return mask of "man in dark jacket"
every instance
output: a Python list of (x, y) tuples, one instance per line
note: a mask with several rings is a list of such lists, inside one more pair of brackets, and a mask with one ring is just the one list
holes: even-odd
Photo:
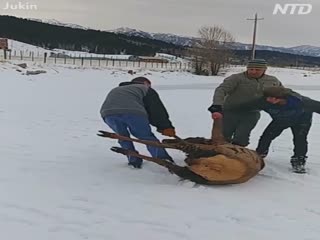
[[(146, 140), (159, 141), (152, 132), (150, 124), (156, 127), (158, 132), (159, 132), (166, 136), (173, 137), (176, 135), (175, 130), (169, 118), (169, 116), (157, 92), (151, 88), (151, 81), (144, 77), (138, 77), (129, 82), (124, 82), (110, 91), (100, 110), (101, 116), (106, 124), (117, 134), (130, 137), (130, 133), (138, 139)], [(165, 149), (151, 146), (146, 146), (152, 157), (154, 157), (173, 161)], [(135, 168), (141, 168), (143, 160), (136, 157), (128, 157), (129, 164)], [(132, 142), (119, 140), (119, 143), (122, 148), (128, 149), (136, 151)]]
[(307, 156), (306, 156), (308, 148), (307, 136), (312, 123), (312, 112), (320, 113), (320, 102), (311, 99), (300, 95), (290, 89), (282, 87), (272, 87), (264, 90), (264, 97), (232, 107), (238, 111), (256, 109), (263, 110), (271, 116), (272, 120), (265, 130), (260, 138), (256, 150), (262, 157), (266, 157), (272, 141), (281, 134), (283, 130), (290, 128), (293, 134), (294, 152), (293, 156), (291, 158), (291, 164), (295, 172), (304, 173)]
[[(208, 109), (212, 114), (212, 119), (222, 117), (221, 112), (222, 114), (223, 109), (231, 107), (240, 103), (250, 101), (256, 98), (263, 96), (263, 89), (273, 86), (282, 86), (281, 82), (276, 77), (266, 74), (267, 66), (267, 62), (262, 59), (255, 59), (249, 61), (247, 65), (247, 71), (235, 74), (234, 74), (226, 78), (216, 89), (213, 98), (213, 103)], [(224, 110), (223, 119), (223, 123), (225, 127), (223, 131), (224, 136), (228, 141), (241, 146), (247, 146), (249, 143), (250, 134), (256, 125), (260, 117), (260, 112), (257, 110), (253, 110), (245, 112), (238, 112), (231, 110)]]

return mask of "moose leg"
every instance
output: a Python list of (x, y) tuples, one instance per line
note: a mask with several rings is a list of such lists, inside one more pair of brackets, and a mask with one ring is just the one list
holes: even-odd
[(167, 168), (169, 168), (170, 165), (174, 165), (174, 163), (168, 161), (163, 159), (150, 157), (148, 156), (142, 155), (134, 151), (129, 150), (117, 147), (112, 147), (111, 150), (118, 153), (128, 156), (131, 156), (139, 158), (156, 163)]
[(212, 143), (217, 145), (226, 143), (226, 141), (223, 135), (223, 126), (222, 119), (215, 119), (213, 123), (212, 132), (212, 137), (211, 135), (212, 140)]
[(167, 168), (170, 172), (175, 174), (183, 179), (186, 179), (199, 184), (208, 184), (208, 181), (201, 176), (193, 172), (188, 168), (179, 166), (174, 163), (162, 159), (145, 156), (146, 155), (141, 155), (133, 151), (124, 149), (117, 147), (112, 147), (111, 150), (115, 152), (123, 154), (129, 156), (133, 156), (141, 158), (145, 160), (153, 162), (158, 164)]
[[(176, 139), (172, 141), (168, 140), (164, 140), (162, 143), (157, 141), (143, 140), (128, 137), (119, 135), (114, 133), (112, 133), (105, 131), (100, 130), (98, 134), (96, 135), (103, 137), (114, 139), (129, 141), (157, 147), (161, 148), (165, 148), (178, 149), (190, 154), (190, 153), (201, 152), (201, 148), (197, 147), (196, 144), (189, 143), (186, 141), (180, 138), (175, 137), (177, 138)], [(210, 153), (213, 154), (215, 153)]]
[(135, 142), (143, 144), (157, 147), (162, 148), (176, 148), (170, 144), (165, 144), (158, 141), (142, 140), (128, 137), (119, 135), (117, 134), (104, 131), (100, 130), (98, 134), (96, 135), (103, 137), (114, 139), (123, 140), (128, 141)]

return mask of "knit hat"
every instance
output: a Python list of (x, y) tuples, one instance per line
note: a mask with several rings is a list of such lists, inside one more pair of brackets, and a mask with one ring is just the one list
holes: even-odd
[(262, 68), (266, 69), (267, 67), (267, 62), (263, 59), (254, 59), (249, 61), (248, 60), (247, 67), (248, 68)]
[(151, 81), (145, 77), (138, 77), (134, 78), (131, 82), (133, 83), (144, 84), (146, 82), (151, 85)]
[(290, 95), (291, 89), (283, 87), (277, 86), (279, 87), (271, 87), (264, 89), (263, 93), (264, 97), (269, 97), (284, 98), (289, 95)]

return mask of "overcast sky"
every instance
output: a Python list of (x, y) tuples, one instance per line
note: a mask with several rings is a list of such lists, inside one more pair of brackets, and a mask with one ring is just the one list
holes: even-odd
[[(53, 19), (67, 23), (72, 23), (96, 29), (107, 30), (123, 27), (128, 27), (151, 32), (156, 32), (171, 33), (189, 36), (197, 36), (197, 31), (200, 27), (205, 25), (209, 26), (217, 24), (222, 26), (234, 35), (237, 41), (247, 43), (251, 43), (253, 28), (253, 22), (245, 19), (249, 18), (253, 18), (256, 11), (264, 20), (258, 22), (257, 44), (262, 44), (276, 46), (284, 46), (309, 45), (320, 46), (320, 0), (206, 0), (88, 0), (11, 0), (0, 0), (0, 15), (11, 15), (28, 18)], [(311, 13), (307, 15), (272, 15), (275, 3), (285, 4), (283, 3), (311, 3), (313, 7)], [(8, 3), (13, 5), (20, 2), (26, 6), (36, 5), (38, 10), (4, 10)]]

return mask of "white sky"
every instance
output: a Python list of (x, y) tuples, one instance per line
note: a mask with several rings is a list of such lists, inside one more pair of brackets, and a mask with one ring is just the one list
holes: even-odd
[[(319, 25), (320, 19), (320, 0), (297, 0), (293, 1), (285, 0), (172, 0), (74, 0), (46, 0), (12, 1), (0, 0), (0, 15), (12, 15), (20, 17), (47, 19), (54, 19), (62, 22), (78, 24), (96, 29), (107, 30), (123, 27), (128, 27), (151, 32), (156, 32), (171, 33), (189, 36), (196, 36), (199, 28), (204, 25), (212, 25), (217, 24), (222, 26), (233, 34), (238, 42), (251, 43), (253, 28), (253, 22), (245, 19), (249, 18), (253, 18), (256, 12), (265, 19), (259, 22), (258, 28), (257, 44), (261, 44), (277, 46), (285, 46), (308, 45), (320, 46), (320, 29)], [(272, 15), (275, 3), (293, 3), (305, 3), (312, 4), (313, 8), (311, 13), (307, 15)], [(19, 1), (26, 6), (36, 5), (38, 10), (4, 10), (8, 4), (17, 4)]]

